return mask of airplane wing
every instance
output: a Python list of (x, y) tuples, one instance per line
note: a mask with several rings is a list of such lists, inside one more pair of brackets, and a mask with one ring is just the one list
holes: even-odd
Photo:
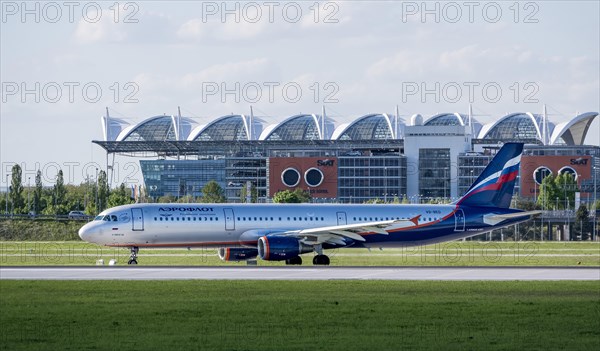
[(308, 245), (316, 245), (326, 243), (340, 245), (347, 245), (343, 238), (348, 238), (357, 241), (365, 241), (363, 235), (368, 234), (377, 234), (388, 235), (388, 232), (384, 229), (389, 227), (400, 228), (416, 226), (420, 215), (410, 219), (392, 220), (373, 222), (360, 223), (344, 225), (321, 227), (283, 232), (275, 235), (290, 236), (296, 237), (304, 243)]
[(503, 214), (490, 214), (484, 215), (484, 223), (494, 225), (508, 219), (512, 219), (521, 217), (537, 215), (542, 213), (542, 211), (537, 210), (535, 211), (527, 211), (511, 213)]

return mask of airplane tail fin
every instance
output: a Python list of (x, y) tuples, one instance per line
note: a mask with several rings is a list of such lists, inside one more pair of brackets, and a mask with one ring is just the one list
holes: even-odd
[(519, 170), (521, 156), (523, 148), (523, 143), (506, 143), (498, 152), (467, 192), (455, 203), (458, 205), (486, 207), (493, 207), (508, 208), (512, 199), (514, 187)]

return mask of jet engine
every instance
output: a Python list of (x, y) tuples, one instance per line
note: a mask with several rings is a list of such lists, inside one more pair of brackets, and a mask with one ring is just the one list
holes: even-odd
[(262, 260), (267, 260), (278, 261), (291, 259), (305, 253), (312, 252), (313, 250), (312, 246), (304, 244), (294, 237), (280, 236), (275, 235), (273, 236), (263, 236), (258, 239), (258, 254)]
[(230, 261), (234, 262), (251, 260), (257, 257), (258, 253), (258, 249), (248, 248), (220, 248), (218, 251), (218, 255), (221, 260), (226, 261)]

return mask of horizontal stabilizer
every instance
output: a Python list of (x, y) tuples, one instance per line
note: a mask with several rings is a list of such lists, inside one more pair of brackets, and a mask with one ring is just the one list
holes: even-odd
[(495, 225), (505, 220), (517, 218), (522, 217), (538, 215), (542, 213), (542, 211), (537, 210), (535, 211), (530, 211), (518, 212), (502, 214), (490, 214), (484, 215), (483, 219), (485, 224), (491, 225)]

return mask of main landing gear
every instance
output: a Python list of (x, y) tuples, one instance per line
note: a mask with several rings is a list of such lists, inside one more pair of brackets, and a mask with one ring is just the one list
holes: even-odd
[(313, 261), (313, 265), (328, 265), (330, 264), (330, 260), (328, 256), (321, 254), (314, 256)]
[(137, 253), (139, 252), (139, 248), (134, 246), (130, 248), (131, 252), (130, 257), (128, 263), (130, 265), (136, 265), (138, 264), (137, 259)]
[(318, 246), (315, 246), (314, 250), (317, 254), (313, 259), (313, 265), (328, 265), (330, 264), (330, 260), (328, 256), (323, 254), (323, 249), (321, 245), (316, 245)]

